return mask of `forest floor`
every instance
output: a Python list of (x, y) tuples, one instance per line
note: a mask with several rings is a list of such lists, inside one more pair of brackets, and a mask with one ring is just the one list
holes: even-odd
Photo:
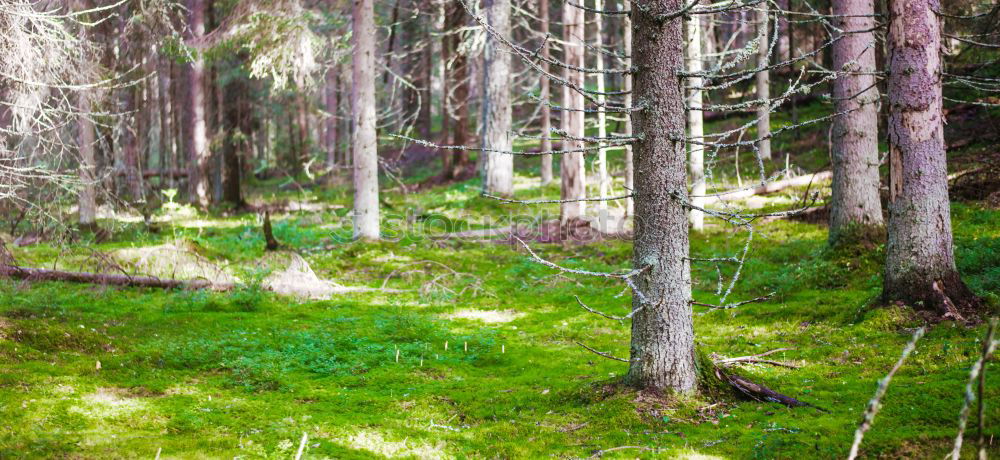
[[(629, 295), (614, 281), (561, 274), (534, 261), (517, 245), (454, 233), (557, 218), (557, 205), (528, 207), (483, 200), (475, 180), (407, 194), (398, 189), (384, 193), (384, 242), (351, 242), (348, 186), (283, 190), (274, 183), (259, 185), (250, 199), (286, 209), (272, 214), (275, 235), (287, 251), (301, 254), (318, 277), (342, 285), (377, 289), (314, 300), (278, 295), (264, 288), (271, 272), (258, 264), (265, 256), (259, 215), (230, 216), (199, 214), (184, 206), (165, 206), (150, 229), (137, 216), (115, 216), (102, 223), (116, 227), (112, 238), (98, 243), (83, 239), (67, 246), (43, 242), (18, 248), (4, 237), (20, 265), (80, 270), (136, 269), (123, 253), (170, 244), (219, 270), (238, 287), (230, 292), (162, 290), (0, 279), (0, 458), (293, 458), (304, 433), (308, 435), (304, 458), (521, 458), (532, 457), (845, 458), (867, 402), (921, 321), (906, 308), (877, 306), (884, 245), (843, 252), (827, 250), (824, 224), (787, 220), (761, 222), (730, 301), (776, 293), (770, 300), (724, 311), (695, 307), (695, 330), (701, 351), (722, 358), (786, 349), (768, 357), (797, 365), (797, 369), (746, 363), (731, 370), (823, 409), (787, 407), (721, 395), (680, 398), (632, 391), (619, 384), (627, 366), (592, 354), (575, 343), (627, 357), (629, 326), (581, 310), (573, 296), (612, 315), (628, 312)], [(954, 440), (969, 368), (979, 354), (985, 329), (946, 322), (933, 326), (895, 377), (861, 449), (867, 458), (941, 458)], [(1000, 211), (978, 200), (953, 203), (957, 265), (967, 283), (995, 309), (1000, 305)], [(540, 256), (570, 268), (609, 271), (630, 267), (631, 242), (615, 238), (557, 244), (531, 243)], [(747, 233), (712, 224), (705, 232), (691, 234), (693, 256), (726, 257), (741, 253)], [(1000, 384), (993, 361), (987, 371), (986, 438), (1000, 455)], [(718, 303), (715, 266), (694, 265), (695, 299)], [(558, 197), (557, 186), (540, 188), (526, 175), (518, 177), (519, 198)], [(801, 187), (769, 196), (762, 207), (787, 207), (801, 197)], [(977, 431), (974, 415), (965, 452), (971, 456)], [(728, 281), (734, 267), (721, 267)]]

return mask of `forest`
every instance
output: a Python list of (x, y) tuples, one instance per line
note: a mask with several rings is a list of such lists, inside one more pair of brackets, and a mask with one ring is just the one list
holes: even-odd
[(686, 459), (925, 458), (1000, 458), (1000, 331), (1000, 2), (982, 0), (0, 0), (0, 459), (682, 458)]

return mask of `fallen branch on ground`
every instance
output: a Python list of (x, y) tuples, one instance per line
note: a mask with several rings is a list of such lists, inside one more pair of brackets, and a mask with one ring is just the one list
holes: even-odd
[(808, 174), (778, 181), (771, 182), (751, 188), (707, 195), (703, 197), (701, 205), (705, 206), (719, 202), (742, 199), (758, 195), (776, 193), (790, 187), (803, 186), (819, 181), (832, 179), (832, 171), (825, 171), (813, 174)]
[(715, 365), (726, 366), (739, 363), (756, 363), (767, 364), (795, 369), (802, 367), (798, 365), (790, 363), (765, 359), (760, 359), (766, 356), (778, 352), (792, 350), (791, 348), (778, 348), (760, 354), (715, 360), (714, 361)]

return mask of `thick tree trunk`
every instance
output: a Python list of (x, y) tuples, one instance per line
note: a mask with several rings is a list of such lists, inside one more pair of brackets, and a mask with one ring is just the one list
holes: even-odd
[[(209, 198), (208, 178), (210, 154), (208, 150), (207, 130), (205, 116), (204, 79), (204, 62), (201, 56), (196, 55), (193, 62), (189, 64), (186, 70), (187, 90), (188, 95), (185, 139), (186, 149), (189, 156), (188, 172), (189, 199), (192, 203), (207, 207)], [(189, 25), (190, 29), (188, 39), (194, 40), (203, 36), (205, 31), (204, 14), (204, 0), (188, 0), (187, 4), (189, 11)]]
[[(623, 23), (623, 48), (625, 56), (624, 63), (625, 68), (632, 68), (632, 21), (630, 16), (625, 16)], [(624, 181), (626, 190), (630, 191), (634, 190), (634, 173), (633, 150), (632, 144), (626, 144), (624, 157), (625, 175)], [(633, 103), (632, 91), (633, 87), (633, 77), (631, 73), (624, 76), (623, 89), (626, 93), (624, 97), (624, 107), (632, 107)], [(628, 114), (624, 114), (625, 119), (624, 126), (624, 135), (631, 138), (633, 134), (633, 128), (632, 117)], [(635, 215), (634, 199), (630, 197), (626, 199), (626, 216), (631, 217)], [(631, 9), (631, 0), (623, 0), (623, 8), (629, 12)]]
[[(510, 151), (512, 146), (510, 134), (511, 128), (510, 75), (510, 52), (491, 35), (487, 35), (486, 42), (482, 91), (482, 110), (483, 148), (491, 150)], [(513, 155), (505, 153), (483, 151), (486, 158), (484, 173), (484, 188), (487, 194), (510, 197), (513, 193)], [(510, 38), (510, 0), (485, 0), (484, 5), (488, 24), (501, 36)]]
[(766, 2), (762, 2), (759, 6), (760, 10), (757, 14), (757, 28), (760, 39), (757, 60), (757, 66), (765, 69), (756, 73), (756, 83), (757, 97), (761, 102), (757, 114), (757, 133), (759, 140), (757, 145), (759, 157), (766, 160), (771, 159), (770, 126), (770, 93), (769, 89), (770, 81), (770, 71), (765, 68), (769, 65), (769, 37), (768, 26), (769, 22), (768, 7)]
[(79, 225), (83, 228), (94, 228), (96, 224), (97, 165), (95, 155), (96, 133), (94, 123), (90, 118), (92, 109), (91, 96), (90, 91), (80, 91), (80, 113), (78, 123), (78, 134), (77, 141), (80, 157), (80, 175), (81, 187), (78, 198), (79, 215), (78, 219)]
[[(584, 28), (585, 20), (583, 10), (568, 4), (562, 7), (563, 37), (563, 61), (569, 66), (580, 68), (585, 67), (584, 56), (585, 33)], [(584, 96), (575, 90), (563, 85), (562, 96), (561, 128), (567, 137), (561, 143), (563, 150), (578, 150), (583, 148), (583, 141), (576, 140), (584, 137)], [(576, 200), (585, 198), (585, 171), (584, 154), (580, 152), (562, 154), (560, 169), (561, 177), (561, 199), (566, 200)], [(585, 212), (585, 201), (561, 202), (560, 213), (560, 222), (564, 224), (575, 219), (582, 218)], [(563, 78), (580, 88), (584, 87), (584, 73), (564, 67)]]
[[(540, 112), (541, 124), (541, 151), (552, 151), (551, 130), (550, 83), (548, 75), (540, 75), (540, 87), (539, 96), (542, 101)], [(539, 18), (539, 34), (543, 37), (547, 37), (549, 33), (549, 0), (539, 0), (538, 14)], [(547, 185), (553, 181), (553, 160), (552, 155), (543, 155), (541, 159), (541, 185)], [(545, 60), (550, 57), (549, 44), (545, 43), (540, 52), (542, 59), (538, 63), (545, 72), (549, 73), (549, 63)]]
[(829, 243), (834, 244), (850, 244), (860, 239), (880, 239), (884, 228), (879, 191), (877, 106), (879, 95), (875, 83), (874, 16), (874, 0), (843, 0), (833, 2), (834, 21), (845, 34), (833, 46), (834, 69), (848, 71), (833, 81), (835, 112), (846, 112), (834, 119), (832, 136), (833, 190), (830, 211)]
[[(688, 134), (692, 141), (689, 145), (690, 162), (689, 167), (691, 187), (691, 202), (695, 206), (704, 208), (704, 196), (706, 192), (706, 182), (704, 166), (704, 154), (705, 146), (699, 143), (704, 141), (704, 113), (701, 109), (703, 102), (703, 92), (699, 87), (703, 85), (703, 80), (700, 76), (686, 79), (687, 85), (696, 88), (691, 90), (687, 105), (691, 108), (688, 112)], [(687, 22), (687, 71), (693, 73), (700, 73), (703, 69), (701, 39), (700, 15), (693, 15)], [(693, 230), (702, 230), (704, 226), (704, 213), (697, 209), (690, 209), (690, 220)]]
[(973, 310), (981, 303), (961, 280), (955, 266), (948, 193), (945, 146), (943, 135), (940, 42), (941, 38), (940, 21), (936, 14), (942, 6), (938, 0), (889, 0), (888, 57), (889, 138), (890, 142), (890, 190), (888, 240), (883, 294), (885, 299), (904, 301), (917, 308), (934, 312), (942, 316), (956, 316), (955, 307), (965, 312)]
[(377, 140), (376, 135), (375, 87), (375, 29), (373, 0), (353, 0), (352, 17), (353, 32), (351, 40), (353, 45), (352, 88), (351, 95), (354, 168), (354, 237), (362, 239), (376, 239), (380, 237)]
[(635, 277), (638, 290), (633, 293), (633, 316), (630, 365), (627, 380), (632, 386), (687, 393), (696, 391), (697, 380), (688, 260), (688, 217), (683, 206), (687, 193), (685, 143), (675, 137), (685, 128), (683, 92), (677, 72), (684, 68), (684, 32), (681, 18), (661, 20), (656, 17), (680, 10), (684, 5), (683, 0), (646, 0), (633, 2), (632, 11), (635, 65), (640, 69), (635, 75), (635, 99), (648, 103), (645, 110), (633, 114), (637, 131), (643, 135), (635, 144), (636, 192), (635, 232), (633, 265), (646, 270)]
[[(597, 202), (597, 228), (604, 233), (610, 232), (609, 223), (610, 218), (608, 214), (607, 201), (603, 200), (610, 196), (610, 181), (607, 164), (607, 149), (602, 147), (598, 151), (597, 165), (598, 169), (598, 195), (602, 200)], [(597, 13), (594, 20), (595, 26), (595, 34), (594, 45), (599, 51), (604, 49), (604, 39), (603, 14)], [(598, 114), (597, 126), (598, 130), (598, 137), (602, 139), (607, 137), (607, 113), (602, 109)], [(605, 92), (605, 74), (598, 72), (596, 76), (596, 90), (601, 93)], [(595, 57), (595, 68), (600, 71), (604, 69), (604, 60), (602, 52), (596, 52)], [(604, 0), (595, 0), (595, 9), (604, 10)], [(598, 94), (598, 102), (602, 104), (606, 103), (606, 97), (602, 94)]]

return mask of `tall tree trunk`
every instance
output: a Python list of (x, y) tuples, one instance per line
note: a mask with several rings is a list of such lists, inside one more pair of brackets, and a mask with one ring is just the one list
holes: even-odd
[(175, 187), (174, 171), (177, 166), (176, 161), (176, 151), (174, 147), (174, 140), (172, 122), (173, 101), (170, 93), (171, 81), (170, 63), (168, 59), (162, 56), (157, 57), (157, 93), (159, 101), (159, 127), (160, 131), (159, 144), (162, 166), (171, 172), (166, 178), (161, 178), (161, 181), (166, 180), (169, 187)]
[[(624, 64), (625, 68), (632, 68), (632, 55), (632, 21), (630, 16), (625, 16), (623, 23), (623, 38)], [(625, 169), (625, 188), (629, 191), (634, 190), (634, 169), (633, 148), (632, 144), (626, 144), (624, 157)], [(623, 88), (625, 92), (624, 101), (624, 107), (632, 107), (633, 103), (632, 91), (633, 87), (633, 74), (624, 75)], [(633, 126), (632, 117), (628, 114), (624, 114), (625, 119), (624, 126), (624, 135), (631, 138), (633, 134)], [(634, 200), (631, 196), (626, 199), (626, 217), (632, 217), (635, 213)], [(631, 0), (623, 0), (623, 8), (627, 11), (631, 11)]]
[(766, 68), (769, 64), (769, 37), (768, 28), (769, 18), (767, 2), (763, 2), (757, 7), (761, 9), (757, 13), (757, 30), (760, 38), (757, 61), (757, 66), (765, 69), (756, 73), (756, 82), (757, 96), (761, 103), (757, 112), (757, 135), (760, 140), (757, 144), (759, 157), (766, 160), (771, 159), (770, 126), (770, 93), (769, 89), (770, 79), (770, 71)]
[[(706, 188), (706, 180), (704, 166), (704, 154), (705, 146), (699, 143), (704, 141), (704, 123), (702, 107), (703, 101), (703, 93), (700, 88), (704, 82), (700, 75), (686, 79), (687, 85), (692, 87), (688, 104), (690, 108), (688, 112), (688, 130), (689, 136), (693, 142), (689, 142), (690, 161), (689, 166), (691, 185), (692, 205), (699, 207), (704, 207)], [(702, 72), (703, 68), (702, 56), (700, 15), (692, 15), (687, 22), (687, 71), (694, 74)], [(690, 209), (690, 220), (692, 228), (701, 231), (704, 227), (704, 213), (697, 209)]]
[[(609, 232), (609, 219), (606, 198), (610, 196), (610, 181), (607, 164), (607, 150), (601, 143), (598, 152), (597, 166), (598, 170), (598, 195), (602, 200), (597, 202), (598, 213), (597, 218), (597, 227), (600, 231), (605, 233)], [(600, 93), (605, 92), (605, 74), (601, 73), (604, 69), (604, 59), (603, 55), (604, 41), (603, 13), (596, 13), (594, 21), (595, 25), (595, 48), (600, 51), (595, 53), (595, 67), (599, 71), (596, 75), (596, 90)], [(598, 113), (597, 125), (598, 129), (598, 136), (601, 140), (607, 136), (607, 118), (606, 113), (602, 107)], [(595, 9), (604, 10), (604, 0), (595, 0)], [(603, 93), (597, 96), (599, 104), (603, 104), (607, 101)]]
[[(541, 75), (539, 96), (542, 101), (540, 113), (541, 121), (541, 151), (552, 151), (551, 130), (550, 83), (548, 75)], [(547, 37), (549, 33), (549, 0), (539, 0), (538, 14), (539, 18), (539, 34), (543, 37)], [(553, 160), (552, 155), (541, 155), (541, 185), (547, 185), (553, 181)], [(550, 57), (549, 44), (545, 43), (540, 52), (542, 59), (538, 62), (545, 74), (549, 72), (549, 64), (546, 60)]]
[(330, 170), (329, 177), (334, 178), (333, 170), (337, 165), (337, 152), (338, 134), (337, 130), (338, 126), (339, 88), (339, 65), (335, 65), (332, 69), (328, 70), (325, 81), (325, 108), (328, 115), (325, 121), (324, 144), (326, 152), (326, 167)]
[[(581, 71), (570, 69), (570, 65), (577, 68), (584, 67), (585, 20), (583, 10), (573, 5), (566, 4), (562, 6), (563, 32), (563, 59), (568, 68), (563, 68), (563, 78), (580, 88), (584, 88), (584, 75)], [(565, 137), (561, 144), (564, 150), (578, 150), (583, 148), (583, 141), (577, 140), (584, 137), (584, 96), (575, 90), (563, 85), (563, 110), (560, 117), (562, 130)], [(584, 154), (580, 152), (562, 154), (560, 170), (561, 176), (561, 199), (566, 200), (577, 200), (585, 198), (585, 171)], [(561, 202), (560, 213), (560, 222), (564, 224), (572, 220), (582, 218), (585, 212), (585, 201)]]
[(848, 71), (833, 81), (835, 112), (844, 114), (834, 119), (832, 137), (833, 189), (831, 204), (829, 244), (850, 244), (860, 239), (880, 239), (884, 228), (879, 191), (879, 169), (877, 111), (879, 96), (875, 83), (874, 16), (874, 0), (842, 0), (833, 2), (834, 21), (845, 34), (833, 46), (834, 69)]
[[(440, 143), (446, 145), (453, 145), (451, 125), (451, 87), (450, 83), (452, 71), (451, 67), (452, 45), (452, 19), (449, 15), (452, 11), (452, 0), (443, 0), (440, 6), (441, 42), (441, 96), (440, 101), (441, 123), (441, 136)], [(440, 155), (442, 167), (441, 175), (442, 179), (450, 179), (452, 160), (454, 153), (447, 149), (440, 149)]]
[(247, 150), (250, 128), (250, 123), (249, 105), (247, 100), (250, 90), (250, 86), (243, 75), (235, 75), (228, 79), (223, 89), (223, 95), (225, 99), (222, 128), (224, 129), (222, 152), (222, 201), (237, 208), (245, 205), (241, 190), (242, 158)]
[(352, 114), (354, 170), (353, 178), (355, 191), (354, 202), (354, 237), (362, 239), (378, 239), (380, 235), (378, 173), (378, 161), (376, 131), (375, 90), (375, 29), (373, 0), (353, 0), (352, 15), (353, 32), (351, 38), (353, 47), (352, 60), (352, 83), (351, 100)]
[[(468, 144), (469, 109), (470, 83), (468, 76), (468, 57), (465, 50), (460, 49), (464, 35), (460, 32), (466, 22), (466, 15), (464, 7), (460, 0), (452, 0), (449, 4), (450, 9), (446, 18), (450, 50), (453, 55), (451, 67), (450, 83), (453, 88), (451, 110), (456, 114), (451, 124), (453, 144), (463, 146)], [(447, 178), (456, 178), (462, 175), (469, 164), (468, 150), (461, 149), (452, 151), (452, 157), (450, 163), (451, 170), (447, 172)]]
[[(185, 138), (186, 148), (189, 158), (188, 170), (189, 192), (189, 198), (191, 202), (202, 206), (208, 206), (209, 195), (207, 178), (209, 170), (209, 156), (205, 112), (204, 83), (204, 61), (200, 55), (196, 55), (193, 61), (188, 66), (186, 70), (187, 89), (188, 93)], [(204, 0), (188, 0), (187, 4), (189, 12), (189, 40), (195, 40), (203, 36), (205, 31), (204, 14)]]
[(95, 155), (96, 133), (94, 123), (90, 118), (92, 110), (91, 91), (81, 91), (79, 96), (80, 100), (77, 141), (80, 157), (80, 173), (81, 187), (78, 198), (79, 217), (78, 221), (81, 228), (94, 229), (96, 225), (97, 164)]
[(640, 69), (635, 76), (635, 98), (647, 102), (648, 109), (634, 114), (637, 131), (643, 135), (635, 144), (636, 185), (635, 233), (633, 263), (636, 268), (649, 267), (635, 278), (638, 289), (633, 295), (633, 316), (630, 364), (627, 380), (632, 386), (692, 393), (697, 385), (688, 254), (688, 217), (682, 204), (687, 193), (685, 143), (676, 139), (676, 133), (683, 133), (685, 125), (682, 88), (677, 73), (684, 68), (684, 35), (682, 19), (662, 20), (656, 17), (680, 10), (684, 5), (683, 0), (645, 0), (633, 2), (632, 11), (635, 65)]
[[(491, 35), (487, 35), (483, 76), (482, 95), (482, 114), (483, 144), (484, 150), (510, 151), (512, 146), (510, 134), (511, 128), (510, 75), (510, 52)], [(484, 173), (484, 189), (488, 194), (500, 196), (511, 196), (513, 192), (513, 155), (506, 153), (483, 151), (486, 158)], [(501, 36), (510, 38), (510, 0), (485, 0), (484, 5), (488, 24)]]
[(124, 88), (125, 110), (128, 115), (122, 118), (124, 136), (122, 150), (122, 157), (124, 162), (126, 191), (128, 198), (134, 205), (144, 201), (140, 155), (143, 142), (142, 132), (143, 130), (142, 115), (138, 99), (141, 97), (141, 86)]
[(890, 162), (890, 189), (888, 239), (883, 294), (885, 299), (904, 301), (917, 308), (939, 313), (943, 316), (952, 313), (949, 303), (964, 311), (979, 306), (980, 302), (959, 277), (954, 260), (942, 118), (941, 60), (940, 52), (941, 28), (937, 13), (941, 6), (939, 0), (889, 0), (888, 79)]
[[(432, 101), (433, 61), (433, 54), (434, 46), (432, 46), (433, 28), (430, 24), (431, 20), (426, 20), (423, 31), (424, 37), (427, 42), (421, 54), (420, 71), (422, 85), (419, 86), (420, 102), (420, 106), (418, 118), (419, 131), (423, 139), (430, 139), (433, 128)], [(433, 2), (430, 0), (423, 1), (423, 6), (429, 10)]]

